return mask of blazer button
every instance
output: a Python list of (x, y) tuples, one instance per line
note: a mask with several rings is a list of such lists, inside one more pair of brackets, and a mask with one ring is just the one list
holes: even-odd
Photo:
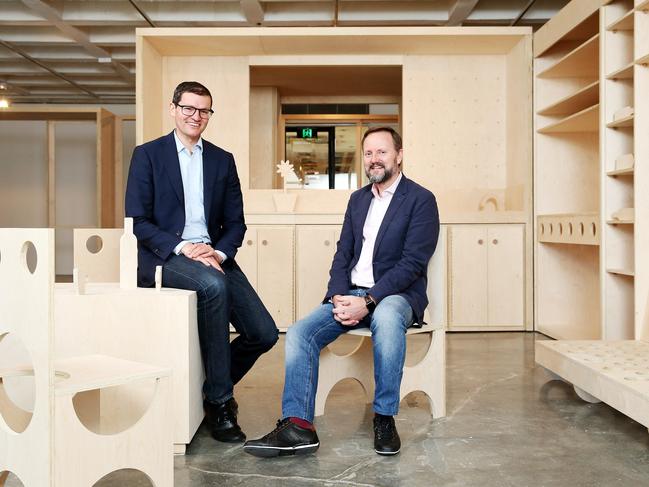
[(180, 232), (176, 232), (176, 235), (179, 236), (182, 234)]

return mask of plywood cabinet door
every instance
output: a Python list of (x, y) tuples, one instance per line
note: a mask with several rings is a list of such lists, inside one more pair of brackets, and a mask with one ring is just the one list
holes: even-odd
[(239, 249), (235, 257), (236, 261), (246, 276), (253, 287), (253, 288), (257, 289), (257, 278), (258, 274), (257, 263), (257, 228), (248, 226), (242, 245)]
[(488, 273), (488, 325), (493, 326), (524, 326), (524, 297), (525, 293), (524, 266), (524, 231), (522, 225), (492, 225), (487, 229), (488, 261), (487, 265)]
[(296, 292), (297, 308), (296, 319), (302, 319), (321, 302), (325, 294), (329, 278), (329, 272), (340, 233), (340, 225), (299, 225), (296, 231)]
[(458, 225), (450, 227), (449, 234), (449, 286), (450, 290), (449, 299), (449, 326), (484, 326), (487, 322), (488, 309), (487, 296), (487, 228), (482, 225)]
[(449, 284), (450, 290), (449, 301), (449, 327), (456, 330), (485, 329), (523, 329), (525, 324), (524, 302), (525, 296), (525, 285), (524, 226), (516, 224), (492, 224), (490, 225), (456, 225), (451, 227), (449, 233)]
[(257, 292), (274, 319), (278, 327), (286, 327), (292, 325), (294, 318), (294, 242), (293, 227), (288, 226), (284, 227), (258, 226), (257, 231)]

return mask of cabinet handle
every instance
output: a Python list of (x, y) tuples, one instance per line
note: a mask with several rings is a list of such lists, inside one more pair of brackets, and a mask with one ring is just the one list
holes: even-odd
[(251, 240), (247, 240), (246, 244), (250, 246), (251, 245), (253, 244), (253, 241)]
[(266, 246), (268, 244), (267, 240), (262, 240), (262, 245)]
[(479, 239), (478, 242), (479, 245), (482, 245), (484, 243), (483, 239)]
[(329, 246), (330, 245), (330, 241), (329, 240), (325, 240), (324, 243), (325, 246)]
[(498, 239), (493, 239), (493, 241), (492, 241), (494, 245), (497, 245), (498, 243)]

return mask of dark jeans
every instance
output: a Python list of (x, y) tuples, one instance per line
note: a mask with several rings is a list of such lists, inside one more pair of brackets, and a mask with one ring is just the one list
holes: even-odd
[[(229, 257), (222, 265), (225, 275), (215, 269), (181, 255), (172, 255), (163, 266), (163, 286), (197, 291), (197, 317), (199, 337), (206, 378), (203, 388), (203, 392), (206, 400), (213, 403), (222, 403), (233, 397), (233, 387), (250, 369), (261, 354), (271, 349), (278, 339), (278, 332), (274, 321), (236, 262)], [(233, 326), (240, 335), (230, 343), (229, 323)]]

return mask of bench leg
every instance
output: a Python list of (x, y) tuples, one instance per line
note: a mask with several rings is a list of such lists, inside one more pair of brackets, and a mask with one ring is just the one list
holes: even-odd
[(442, 329), (432, 331), (429, 347), (425, 355), (420, 362), (413, 366), (405, 366), (404, 369), (400, 392), (400, 399), (402, 399), (411, 392), (416, 391), (421, 391), (425, 393), (429, 401), (433, 418), (438, 418), (446, 416), (446, 391), (445, 348), (445, 331)]
[(315, 416), (319, 416), (324, 414), (326, 400), (333, 387), (341, 380), (347, 378), (352, 378), (358, 381), (364, 389), (366, 397), (368, 403), (372, 402), (374, 397), (373, 354), (371, 337), (363, 336), (359, 344), (351, 353), (341, 356), (334, 354), (327, 346), (322, 350), (320, 356), (319, 377), (315, 405)]

